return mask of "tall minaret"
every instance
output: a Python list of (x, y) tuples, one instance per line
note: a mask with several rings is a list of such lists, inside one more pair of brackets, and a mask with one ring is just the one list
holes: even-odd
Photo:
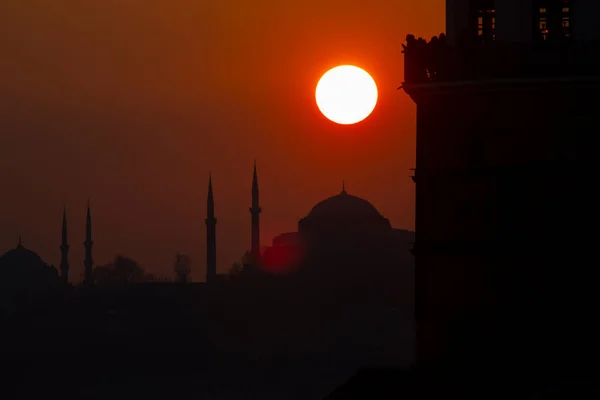
[(86, 239), (84, 243), (85, 249), (85, 257), (84, 264), (85, 268), (84, 277), (84, 284), (90, 287), (93, 283), (92, 270), (93, 267), (92, 250), (93, 243), (92, 238), (92, 230), (91, 221), (90, 204), (88, 199), (87, 217), (86, 220)]
[(68, 260), (68, 253), (69, 247), (67, 239), (67, 230), (66, 209), (65, 205), (63, 212), (62, 231), (62, 239), (60, 247), (61, 253), (61, 263), (60, 261), (61, 278), (66, 285), (68, 282), (69, 265)]
[(255, 160), (254, 167), (252, 189), (252, 207), (249, 209), (252, 216), (251, 219), (251, 252), (253, 259), (255, 262), (259, 261), (260, 255), (260, 241), (259, 236), (260, 232), (259, 225), (259, 215), (261, 211), (261, 207), (259, 205), (259, 192), (257, 175), (256, 164)]
[(206, 246), (206, 282), (209, 283), (214, 282), (217, 273), (216, 270), (216, 226), (217, 220), (214, 213), (214, 203), (211, 174), (209, 174), (207, 209), (207, 217), (205, 221), (207, 229)]

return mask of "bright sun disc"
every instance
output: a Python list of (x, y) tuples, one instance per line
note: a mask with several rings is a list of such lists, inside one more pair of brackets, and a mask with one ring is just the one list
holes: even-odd
[(325, 117), (334, 122), (345, 125), (358, 123), (368, 117), (372, 112), (376, 105), (378, 97), (378, 92), (376, 84), (372, 77), (364, 70), (355, 66), (347, 65), (343, 65), (334, 68), (328, 71), (322, 76), (317, 85), (315, 94), (317, 106)]

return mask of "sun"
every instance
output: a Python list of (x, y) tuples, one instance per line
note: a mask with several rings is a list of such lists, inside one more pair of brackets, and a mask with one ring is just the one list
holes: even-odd
[(334, 122), (339, 124), (348, 125), (357, 123), (363, 120), (369, 116), (375, 108), (378, 97), (378, 92), (376, 84), (373, 78), (364, 70), (358, 67), (350, 65), (342, 65), (331, 69), (322, 76), (317, 85), (315, 94), (317, 106), (325, 117)]

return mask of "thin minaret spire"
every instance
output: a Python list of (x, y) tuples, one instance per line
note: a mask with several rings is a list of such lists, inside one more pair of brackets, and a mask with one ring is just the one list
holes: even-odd
[(212, 176), (209, 171), (208, 193), (207, 200), (207, 218), (204, 220), (207, 228), (206, 247), (206, 279), (207, 283), (212, 283), (216, 277), (216, 228), (217, 219), (215, 218), (214, 207), (214, 201), (212, 183)]
[(85, 268), (84, 277), (84, 282), (87, 286), (91, 286), (93, 283), (92, 270), (93, 266), (92, 249), (93, 244), (92, 237), (92, 225), (91, 220), (90, 201), (88, 197), (88, 202), (86, 222), (86, 239), (84, 243), (85, 251), (85, 257), (84, 264)]
[(256, 161), (255, 159), (254, 164), (253, 178), (252, 189), (252, 205), (250, 209), (251, 216), (251, 252), (253, 260), (256, 263), (260, 260), (260, 236), (259, 215), (262, 210), (259, 204), (259, 191), (257, 174)]
[(61, 278), (66, 285), (68, 282), (69, 265), (68, 260), (68, 254), (69, 248), (67, 234), (66, 204), (63, 209), (62, 232), (62, 238), (60, 247), (61, 253), (61, 261), (60, 266), (61, 274)]

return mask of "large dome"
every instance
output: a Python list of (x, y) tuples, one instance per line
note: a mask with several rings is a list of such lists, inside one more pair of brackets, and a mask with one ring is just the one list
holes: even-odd
[(349, 194), (344, 189), (340, 194), (326, 199), (315, 205), (306, 218), (318, 218), (345, 217), (360, 218), (374, 218), (379, 219), (383, 218), (374, 206), (366, 200)]

